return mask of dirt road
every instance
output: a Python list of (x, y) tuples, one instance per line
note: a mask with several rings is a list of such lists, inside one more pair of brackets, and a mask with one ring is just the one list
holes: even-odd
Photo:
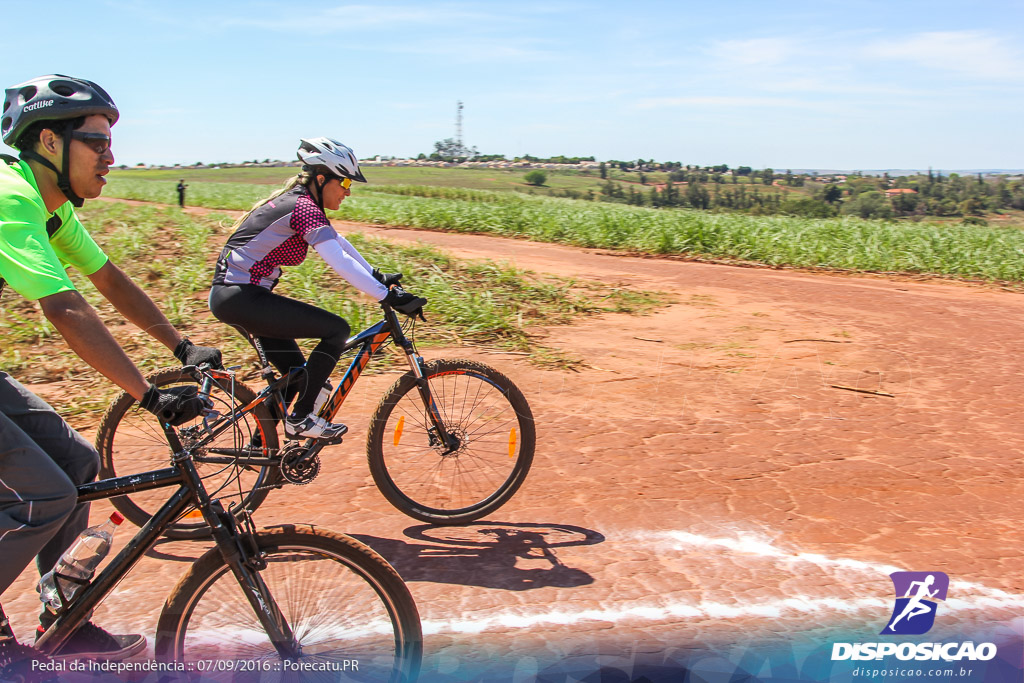
[[(639, 660), (663, 662), (743, 640), (837, 638), (836, 633), (878, 634), (892, 610), (892, 586), (887, 575), (896, 569), (946, 572), (953, 583), (932, 635), (942, 637), (1004, 630), (1024, 612), (1022, 426), (1018, 393), (1024, 383), (1024, 296), (996, 289), (949, 283), (814, 274), (631, 257), (481, 236), (432, 233), (338, 223), (339, 227), (402, 241), (427, 241), (461, 257), (505, 260), (530, 270), (674, 293), (678, 302), (646, 317), (610, 315), (548, 330), (546, 343), (587, 361), (582, 372), (540, 370), (518, 356), (462, 349), (431, 350), (429, 356), (470, 356), (499, 367), (516, 381), (531, 401), (538, 425), (538, 457), (525, 487), (493, 520), (457, 530), (429, 528), (401, 516), (374, 490), (361, 454), (367, 418), (392, 376), (371, 377), (357, 389), (345, 416), (354, 437), (328, 454), (320, 477), (308, 487), (275, 492), (258, 513), (258, 523), (308, 521), (356, 535), (387, 557), (409, 583), (424, 619), (428, 673), (442, 680), (473, 680), (499, 656), (523, 675), (573, 666), (627, 670)], [(147, 560), (96, 617), (106, 627), (155, 629), (155, 610), (200, 544), (160, 545), (165, 561)], [(27, 571), (4, 603), (23, 633), (37, 604)]]

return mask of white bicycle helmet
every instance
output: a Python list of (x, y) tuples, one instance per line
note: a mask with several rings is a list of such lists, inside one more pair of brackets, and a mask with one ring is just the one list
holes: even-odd
[(325, 137), (320, 137), (309, 139), (301, 139), (297, 154), (298, 158), (304, 164), (311, 167), (322, 166), (340, 178), (347, 178), (359, 182), (367, 182), (360, 169), (358, 162), (352, 149), (336, 140)]

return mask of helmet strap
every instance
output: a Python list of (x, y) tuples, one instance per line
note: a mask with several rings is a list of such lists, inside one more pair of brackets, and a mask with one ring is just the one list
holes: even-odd
[[(325, 213), (323, 198), (323, 189), (330, 180), (326, 175), (320, 174), (313, 174), (313, 182), (316, 188), (316, 193), (315, 200), (318, 207)], [(318, 179), (318, 175), (322, 175), (324, 179), (322, 182)]]
[(69, 172), (71, 135), (73, 131), (73, 124), (70, 120), (65, 126), (63, 133), (63, 153), (62, 166), (60, 170), (50, 161), (31, 149), (19, 150), (19, 156), (24, 160), (32, 160), (37, 162), (53, 171), (57, 177), (57, 185), (66, 198), (76, 207), (81, 207), (84, 203), (84, 199), (75, 194), (71, 188)]

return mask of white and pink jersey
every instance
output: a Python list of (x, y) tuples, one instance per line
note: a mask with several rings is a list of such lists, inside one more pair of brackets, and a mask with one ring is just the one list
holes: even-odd
[(305, 187), (299, 185), (259, 207), (244, 221), (229, 239), (216, 263), (213, 285), (251, 284), (273, 289), (281, 275), (281, 266), (300, 265), (308, 255), (308, 247), (339, 238), (324, 213), (316, 204)]

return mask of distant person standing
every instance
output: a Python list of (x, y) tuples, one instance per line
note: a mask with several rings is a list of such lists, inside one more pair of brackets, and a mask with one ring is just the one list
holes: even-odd
[(178, 184), (176, 189), (177, 189), (179, 207), (184, 208), (185, 195), (185, 191), (187, 186), (182, 178)]

